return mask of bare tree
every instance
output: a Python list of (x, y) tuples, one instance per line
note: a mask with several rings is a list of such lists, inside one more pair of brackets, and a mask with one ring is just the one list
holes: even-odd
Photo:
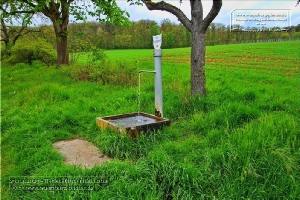
[(177, 7), (163, 1), (158, 2), (154, 2), (151, 0), (140, 0), (145, 4), (149, 10), (157, 10), (166, 11), (176, 16), (181, 23), (190, 31), (192, 35), (191, 64), (191, 95), (200, 94), (204, 96), (206, 95), (206, 89), (205, 64), (205, 35), (208, 28), (211, 23), (218, 14), (222, 6), (222, 0), (213, 0), (213, 4), (207, 16), (203, 18), (203, 9), (201, 0), (190, 0), (191, 14), (191, 20)]

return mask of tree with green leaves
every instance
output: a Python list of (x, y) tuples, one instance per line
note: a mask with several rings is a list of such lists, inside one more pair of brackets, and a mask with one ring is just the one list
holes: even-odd
[[(9, 19), (4, 17), (5, 16), (1, 13), (0, 17), (1, 29), (0, 27), (1, 35), (1, 42), (4, 42), (5, 46), (5, 54), (8, 58), (10, 55), (10, 51), (11, 47), (15, 45), (16, 41), (21, 37), (28, 34), (42, 31), (38, 28), (28, 28), (27, 25), (27, 20), (29, 20), (34, 16), (31, 14), (20, 14), (16, 15), (12, 18)], [(9, 5), (5, 4), (7, 5), (3, 5), (1, 9), (3, 10), (7, 10)]]
[(23, 19), (20, 26), (15, 26), (11, 24), (8, 24), (4, 18), (0, 17), (1, 25), (1, 29), (0, 27), (1, 33), (1, 42), (4, 42), (5, 46), (5, 53), (8, 58), (10, 55), (10, 51), (11, 47), (15, 45), (16, 41), (21, 37), (30, 33), (36, 32), (40, 32), (40, 29), (34, 28), (28, 28), (24, 20)]
[[(126, 25), (130, 24), (128, 19), (129, 15), (128, 12), (121, 10), (117, 5), (115, 0), (87, 0), (89, 1), (81, 0), (46, 0), (42, 1), (38, 0), (1, 0), (1, 6), (2, 14), (4, 18), (8, 18), (20, 14), (30, 15), (35, 14), (41, 14), (50, 19), (53, 25), (55, 33), (57, 46), (57, 54), (58, 64), (69, 64), (68, 41), (68, 26), (71, 15), (77, 20), (86, 20), (88, 15), (96, 17), (98, 21), (105, 21), (110, 23), (114, 23), (118, 25)], [(26, 22), (28, 24), (32, 23), (29, 18)], [(9, 9), (2, 9), (6, 6)]]

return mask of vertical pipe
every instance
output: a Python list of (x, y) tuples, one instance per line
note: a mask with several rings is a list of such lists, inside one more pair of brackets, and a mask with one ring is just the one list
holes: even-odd
[(155, 84), (155, 115), (163, 118), (163, 104), (162, 87), (162, 74), (161, 65), (162, 61), (161, 60), (162, 54), (162, 50), (160, 49), (154, 49), (153, 56), (154, 54), (154, 59), (155, 75), (154, 86)]

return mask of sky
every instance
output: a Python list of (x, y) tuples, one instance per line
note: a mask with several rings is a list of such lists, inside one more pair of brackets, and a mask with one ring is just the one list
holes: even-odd
[[(265, 16), (269, 14), (280, 14), (284, 13), (289, 15), (285, 22), (292, 25), (296, 25), (300, 24), (300, 3), (296, 8), (296, 0), (287, 0), (283, 1), (277, 0), (263, 0), (265, 1), (255, 0), (251, 1), (247, 0), (223, 0), (223, 5), (218, 15), (213, 22), (216, 23), (221, 23), (227, 25), (231, 25), (231, 16), (235, 14), (236, 11), (242, 12), (251, 10), (253, 10), (249, 12), (256, 13), (263, 13)], [(116, 2), (121, 8), (129, 12), (131, 21), (137, 21), (143, 19), (148, 19), (153, 20), (159, 23), (164, 19), (168, 18), (175, 23), (179, 23), (178, 19), (173, 15), (167, 12), (163, 11), (149, 11), (145, 5), (141, 6), (135, 5), (130, 5), (124, 0), (120, 0)], [(190, 4), (188, 0), (182, 0), (182, 4), (180, 6), (179, 0), (166, 0), (164, 1), (180, 8), (186, 15), (190, 20)], [(212, 0), (202, 0), (203, 7), (204, 11), (204, 16), (206, 16), (210, 9), (212, 5)], [(245, 23), (240, 25), (249, 25), (250, 21), (246, 22), (244, 18), (238, 22)], [(273, 17), (273, 24), (279, 18)], [(157, 2), (156, 0), (152, 1)]]

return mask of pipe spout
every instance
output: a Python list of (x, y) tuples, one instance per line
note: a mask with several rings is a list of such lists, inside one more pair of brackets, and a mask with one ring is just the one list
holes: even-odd
[(156, 73), (156, 70), (150, 71), (152, 70), (140, 70), (139, 73), (145, 72), (146, 73)]

